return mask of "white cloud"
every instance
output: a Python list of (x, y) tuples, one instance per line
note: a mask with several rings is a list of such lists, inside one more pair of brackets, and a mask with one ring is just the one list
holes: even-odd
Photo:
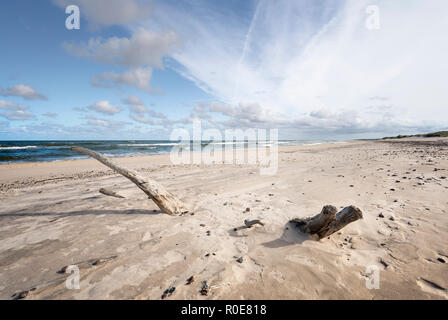
[(16, 110), (12, 111), (7, 111), (0, 114), (0, 116), (2, 116), (8, 119), (9, 120), (30, 120), (35, 118), (35, 116), (32, 112), (25, 110)]
[(82, 44), (64, 43), (64, 48), (73, 55), (91, 59), (99, 62), (130, 67), (139, 67), (146, 66), (162, 68), (162, 58), (168, 53), (175, 49), (179, 44), (179, 40), (175, 32), (171, 31), (165, 31), (158, 33), (142, 28), (138, 28), (130, 38), (122, 37), (124, 38), (112, 37), (105, 40), (100, 38), (90, 39), (87, 44)]
[(93, 0), (52, 0), (55, 4), (64, 9), (69, 5), (73, 5), (74, 4), (79, 6), (82, 18), (86, 18), (94, 27), (98, 25), (110, 26), (111, 25), (121, 25), (140, 20), (146, 18), (151, 11), (151, 7), (148, 5), (140, 6), (136, 0)]
[(128, 98), (122, 99), (122, 101), (124, 104), (131, 105), (143, 105), (143, 101), (137, 97), (135, 96), (129, 96)]
[(0, 109), (7, 110), (23, 110), (28, 109), (28, 107), (23, 105), (17, 105), (17, 104), (10, 101), (2, 100), (0, 100)]
[(131, 86), (146, 92), (151, 93), (158, 93), (161, 91), (151, 88), (150, 81), (152, 73), (152, 69), (148, 67), (146, 68), (138, 68), (119, 74), (112, 72), (107, 72), (100, 75), (92, 77), (91, 80), (92, 85), (96, 87), (109, 88), (118, 87), (122, 85)]
[(98, 118), (94, 116), (86, 116), (85, 118), (88, 120), (87, 123), (88, 126), (103, 128), (114, 129), (122, 129), (127, 125), (130, 123), (128, 122), (111, 120)]
[(35, 116), (32, 112), (28, 111), (29, 107), (23, 105), (19, 105), (10, 101), (0, 100), (0, 110), (7, 110), (4, 112), (0, 113), (0, 117), (1, 115), (9, 120), (30, 120), (35, 118)]
[(58, 116), (58, 114), (50, 112), (45, 112), (47, 113), (41, 114), (43, 115), (50, 118), (54, 118)]
[(128, 105), (130, 112), (130, 118), (135, 121), (141, 123), (153, 125), (163, 125), (161, 126), (167, 125), (169, 121), (164, 114), (150, 109), (144, 105), (142, 100), (135, 96), (130, 96), (127, 98), (122, 100), (122, 102)]
[(87, 108), (107, 115), (113, 115), (118, 113), (122, 111), (121, 107), (116, 106), (112, 105), (109, 101), (105, 100), (103, 101), (99, 101), (92, 105)]
[(12, 96), (22, 97), (23, 98), (27, 100), (47, 100), (46, 96), (43, 95), (35, 91), (35, 89), (30, 86), (22, 84), (18, 84), (11, 87), (4, 89), (0, 86), (0, 95), (7, 97)]

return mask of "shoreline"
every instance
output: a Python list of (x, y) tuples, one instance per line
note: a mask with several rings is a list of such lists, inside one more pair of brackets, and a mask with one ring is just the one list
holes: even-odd
[[(34, 183), (33, 179), (38, 179), (47, 177), (58, 178), (64, 175), (66, 179), (74, 178), (72, 177), (93, 170), (99, 170), (103, 175), (110, 174), (115, 174), (109, 169), (95, 160), (90, 158), (84, 159), (76, 159), (36, 162), (20, 162), (16, 163), (0, 164), (0, 190), (3, 185), (15, 182), (19, 184), (21, 179), (29, 180), (30, 183)], [(120, 157), (111, 158), (112, 160), (129, 167), (135, 169), (160, 165), (183, 166), (196, 166), (196, 164), (186, 164), (176, 165), (171, 163), (169, 152), (162, 154), (154, 154), (142, 156)], [(359, 141), (343, 141), (345, 142), (325, 143), (308, 145), (286, 146), (278, 146), (278, 152), (301, 150), (310, 148), (317, 150), (322, 148), (341, 147), (358, 143), (362, 143)], [(203, 166), (209, 166), (212, 164), (200, 164)], [(251, 164), (242, 164), (248, 166), (255, 166)], [(228, 166), (230, 166), (234, 164), (222, 164)]]
[[(117, 149), (116, 146), (124, 146), (137, 148), (143, 145), (149, 150), (156, 149), (159, 147), (173, 147), (177, 145), (177, 142), (162, 142), (158, 140), (150, 141), (144, 140), (140, 141), (136, 140), (132, 142), (152, 142), (143, 144), (125, 144), (109, 145), (111, 149), (103, 148), (100, 150), (95, 150), (95, 148), (91, 148), (89, 144), (100, 145), (105, 142), (130, 142), (128, 141), (114, 140), (102, 141), (98, 140), (84, 141), (62, 141), (68, 143), (58, 146), (52, 144), (60, 142), (48, 140), (46, 144), (27, 145), (21, 146), (2, 146), (0, 143), (0, 155), (4, 152), (22, 150), (37, 150), (41, 149), (48, 150), (58, 149), (67, 150), (72, 146), (79, 146), (89, 148), (94, 151), (98, 151), (111, 158), (146, 157), (146, 156), (170, 154), (171, 150), (161, 150), (153, 152), (144, 152), (130, 149), (126, 152), (118, 153), (110, 153)], [(73, 156), (63, 155), (57, 158), (53, 157), (47, 159), (45, 154), (40, 154), (34, 155), (35, 158), (42, 158), (38, 160), (5, 160), (0, 162), (0, 165), (11, 164), (30, 163), (51, 162), (75, 160), (80, 160), (86, 158), (70, 151)], [(277, 143), (277, 147), (288, 146), (308, 146), (324, 144), (337, 144), (355, 140), (340, 141), (300, 140), (282, 140)], [(233, 144), (236, 149), (247, 148), (246, 146), (240, 147), (241, 143), (229, 143), (225, 141), (221, 143), (213, 142), (212, 145), (221, 145), (222, 150), (228, 145)], [(14, 140), (10, 142), (23, 143), (44, 142), (46, 141), (26, 141)], [(266, 145), (270, 146), (271, 142), (267, 141)], [(18, 154), (10, 157), (20, 157)], [(203, 144), (202, 149), (208, 145)], [(8, 157), (6, 153), (3, 157)], [(22, 155), (22, 157), (27, 157), (27, 155)], [(266, 144), (263, 142), (262, 147)], [(243, 143), (247, 144), (247, 141)]]

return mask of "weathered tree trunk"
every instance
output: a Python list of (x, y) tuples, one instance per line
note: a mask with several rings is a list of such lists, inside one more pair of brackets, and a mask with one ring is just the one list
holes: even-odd
[(350, 223), (363, 218), (361, 210), (354, 206), (350, 206), (346, 207), (336, 214), (337, 208), (331, 205), (325, 205), (322, 210), (321, 213), (313, 217), (307, 218), (296, 218), (290, 221), (297, 225), (302, 232), (308, 234), (317, 236), (319, 240), (328, 236), (338, 231)]
[(155, 202), (158, 207), (164, 212), (170, 215), (177, 215), (188, 212), (188, 211), (179, 199), (178, 199), (157, 182), (151, 179), (142, 176), (136, 171), (122, 167), (101, 154), (85, 148), (79, 147), (71, 147), (72, 151), (92, 157), (130, 180), (134, 183)]
[(105, 195), (114, 197), (119, 198), (124, 198), (123, 196), (117, 193), (112, 190), (107, 189), (103, 188), (102, 188), (98, 191), (101, 193)]

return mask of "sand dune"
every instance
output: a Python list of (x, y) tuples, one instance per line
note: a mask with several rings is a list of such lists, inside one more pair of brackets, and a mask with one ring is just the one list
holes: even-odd
[[(433, 139), (358, 141), (350, 143), (280, 148), (278, 173), (273, 176), (261, 176), (255, 165), (171, 165), (167, 155), (121, 159), (117, 161), (159, 181), (191, 207), (195, 214), (175, 217), (161, 213), (152, 201), (129, 181), (93, 160), (79, 160), (49, 163), (0, 165), (0, 299), (11, 299), (13, 294), (33, 288), (24, 299), (160, 299), (165, 290), (173, 286), (177, 289), (166, 299), (447, 299), (448, 277), (448, 155), (448, 139)], [(293, 218), (314, 215), (327, 203), (340, 208), (353, 204), (363, 211), (364, 219), (352, 223), (328, 239), (314, 241), (299, 233), (288, 221)], [(64, 282), (68, 274), (58, 273), (61, 267), (77, 263), (80, 267), (80, 289), (68, 290)], [(379, 289), (367, 289), (368, 266), (377, 266), (380, 271)], [(248, 229), (240, 228), (246, 219), (260, 219), (266, 224)], [(101, 188), (108, 188), (122, 194), (126, 199), (109, 197), (97, 192)], [(200, 295), (203, 280), (211, 287), (207, 295)], [(185, 284), (192, 275), (194, 280), (191, 284)]]

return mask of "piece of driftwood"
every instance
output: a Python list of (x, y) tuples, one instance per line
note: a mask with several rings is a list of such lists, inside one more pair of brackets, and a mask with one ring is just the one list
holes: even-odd
[(126, 198), (121, 195), (111, 190), (103, 188), (102, 188), (98, 191), (101, 193), (105, 195), (114, 197), (119, 198)]
[(179, 199), (178, 199), (160, 184), (153, 180), (142, 176), (137, 172), (131, 169), (126, 168), (117, 164), (113, 161), (102, 155), (101, 154), (86, 148), (78, 147), (71, 147), (72, 151), (92, 157), (130, 180), (138, 186), (143, 192), (149, 196), (163, 212), (172, 215), (179, 215), (188, 212), (188, 211)]
[[(112, 256), (90, 259), (85, 261), (78, 262), (71, 265), (76, 265), (79, 269), (83, 269), (92, 267), (93, 266), (98, 266), (105, 263), (115, 259), (119, 256), (116, 255), (112, 255)], [(66, 273), (66, 271), (69, 267), (69, 265), (62, 267), (57, 273), (61, 274)]]
[(245, 224), (247, 228), (251, 228), (253, 225), (258, 224), (262, 226), (264, 226), (264, 222), (263, 224), (260, 220), (256, 219), (257, 220), (244, 220), (244, 224)]
[(321, 213), (313, 217), (305, 218), (296, 218), (290, 221), (297, 225), (301, 231), (301, 232), (316, 236), (319, 240), (328, 236), (338, 231), (350, 223), (363, 218), (361, 210), (354, 206), (350, 206), (346, 207), (339, 212), (338, 213), (336, 207), (329, 205), (325, 205), (322, 210)]

